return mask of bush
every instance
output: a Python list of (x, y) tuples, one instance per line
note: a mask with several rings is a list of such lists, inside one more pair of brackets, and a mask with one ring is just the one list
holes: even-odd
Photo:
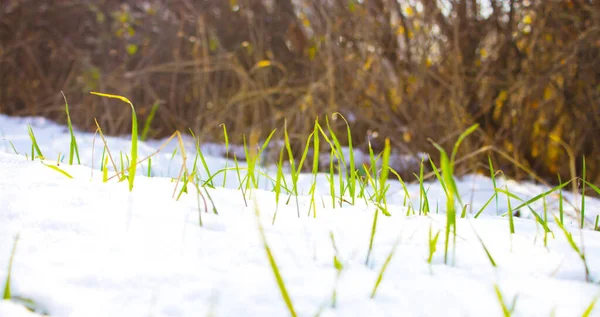
[[(545, 180), (555, 180), (558, 173), (565, 179), (573, 175), (570, 166), (588, 156), (587, 174), (597, 181), (600, 176), (598, 132), (600, 127), (600, 10), (593, 0), (551, 1), (484, 1), (458, 0), (449, 8), (433, 0), (415, 0), (416, 5), (381, 0), (355, 1), (163, 0), (133, 1), (99, 0), (10, 0), (0, 3), (0, 112), (16, 115), (42, 115), (64, 122), (60, 90), (64, 91), (72, 105), (72, 121), (81, 128), (94, 130), (94, 116), (108, 133), (119, 134), (130, 130), (127, 109), (89, 96), (90, 89), (124, 95), (132, 100), (143, 118), (157, 99), (162, 103), (153, 126), (154, 136), (164, 136), (176, 129), (184, 131), (190, 128), (206, 140), (221, 140), (219, 124), (224, 122), (238, 143), (243, 133), (262, 137), (285, 121), (299, 145), (311, 129), (313, 119), (340, 111), (351, 123), (355, 141), (364, 148), (368, 137), (377, 148), (384, 145), (378, 141), (390, 136), (394, 148), (407, 154), (423, 151), (435, 153), (428, 137), (450, 148), (459, 132), (476, 122), (482, 125), (477, 137), (468, 140), (460, 154), (473, 153), (485, 146), (495, 149), (472, 157), (461, 172), (468, 172), (487, 162), (487, 152), (507, 174), (519, 178), (533, 176), (521, 168), (526, 167)], [(343, 129), (343, 123), (336, 119), (334, 126)]]

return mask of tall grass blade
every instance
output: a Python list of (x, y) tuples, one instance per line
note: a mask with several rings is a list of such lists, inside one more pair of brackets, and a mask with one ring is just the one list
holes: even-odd
[(152, 122), (154, 118), (159, 107), (160, 103), (159, 101), (155, 101), (145, 122), (142, 130), (141, 139), (142, 141), (146, 141), (150, 128)]
[(129, 187), (129, 191), (132, 191), (134, 185), (134, 181), (137, 168), (138, 146), (138, 126), (136, 113), (133, 104), (126, 98), (122, 96), (101, 93), (95, 92), (91, 92), (91, 94), (109, 98), (118, 99), (130, 105), (132, 113), (132, 120), (131, 143), (131, 162), (129, 166), (129, 173), (128, 177)]
[(291, 299), (286, 288), (278, 267), (275, 260), (272, 252), (268, 244), (266, 239), (266, 235), (264, 229), (260, 220), (260, 213), (258, 205), (258, 201), (254, 200), (254, 204), (255, 214), (257, 221), (258, 228), (263, 246), (266, 252), (269, 262), (277, 283), (278, 287), (289, 312), (292, 317), (298, 316), (295, 310)]
[(585, 156), (583, 157), (582, 170), (582, 182), (581, 203), (581, 211), (580, 228), (583, 229), (585, 224), (585, 204), (586, 176), (586, 167)]
[(79, 164), (81, 164), (76, 139), (74, 134), (71, 120), (70, 115), (67, 99), (63, 92), (61, 90), (61, 93), (63, 96), (65, 103), (65, 110), (67, 118), (67, 123), (70, 135), (70, 144), (69, 161), (69, 165), (73, 165), (74, 156), (76, 156), (78, 165)]

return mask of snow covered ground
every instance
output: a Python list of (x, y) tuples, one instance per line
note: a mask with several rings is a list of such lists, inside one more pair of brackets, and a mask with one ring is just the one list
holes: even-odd
[[(440, 215), (406, 216), (403, 188), (393, 180), (387, 198), (391, 217), (379, 216), (371, 254), (366, 265), (375, 206), (362, 200), (333, 209), (330, 202), (325, 175), (319, 175), (317, 218), (307, 217), (310, 201), (309, 190), (313, 175), (300, 175), (299, 219), (295, 200), (280, 201), (275, 225), (271, 224), (277, 205), (268, 183), (244, 196), (237, 188), (235, 173), (229, 174), (226, 188), (207, 189), (218, 213), (199, 213), (198, 196), (192, 193), (175, 200), (172, 195), (181, 162), (179, 157), (171, 158), (175, 144), (169, 146), (152, 161), (152, 178), (137, 176), (132, 194), (128, 191), (127, 182), (103, 181), (99, 169), (103, 142), (97, 138), (92, 152), (93, 134), (77, 133), (82, 166), (59, 165), (74, 178), (68, 178), (37, 160), (32, 162), (23, 156), (32, 149), (26, 126), (31, 124), (45, 157), (54, 158), (69, 151), (69, 137), (67, 128), (40, 118), (17, 119), (0, 116), (0, 281), (3, 290), (14, 240), (19, 235), (12, 268), (11, 287), (13, 300), (0, 301), (0, 316), (161, 316), (290, 316), (274, 276), (259, 229), (261, 225), (298, 316), (478, 316), (504, 316), (496, 287), (513, 316), (581, 316), (600, 295), (600, 232), (576, 229), (577, 219), (566, 217), (565, 226), (578, 246), (583, 248), (590, 273), (587, 281), (583, 262), (555, 223), (548, 224), (553, 233), (545, 237), (543, 229), (526, 210), (521, 210), (521, 218), (515, 218), (515, 234), (509, 232), (508, 218), (499, 216), (508, 210), (506, 197), (501, 195), (498, 205), (492, 202), (476, 220), (472, 214), (480, 209), (495, 192), (491, 180), (480, 175), (469, 175), (458, 180), (459, 192), (469, 205), (467, 218), (458, 220), (456, 246), (449, 265), (444, 264), (445, 197), (439, 183), (425, 184), (432, 209), (439, 205)], [(510, 192), (526, 200), (549, 189), (535, 184), (506, 181)], [(600, 211), (600, 201), (589, 198), (586, 204), (586, 218), (591, 224)], [(108, 144), (112, 152), (127, 151), (129, 139), (109, 138)], [(207, 156), (207, 164), (215, 171), (233, 164), (215, 156)], [(431, 264), (427, 263), (430, 247), (429, 232), (441, 232)], [(140, 157), (154, 152), (161, 142), (151, 141), (140, 145)], [(413, 206), (419, 206), (419, 184), (407, 187)], [(194, 140), (185, 138), (188, 157), (194, 157)], [(392, 254), (375, 295), (371, 298), (378, 276)], [(219, 145), (204, 145), (205, 154), (222, 152)], [(549, 212), (556, 213), (556, 197), (548, 197)], [(23, 308), (24, 298), (33, 302), (36, 313)], [(497, 267), (492, 265), (478, 237), (488, 249)], [(581, 199), (565, 193), (568, 200), (579, 205)], [(596, 307), (587, 316), (600, 316), (600, 308)], [(567, 214), (574, 214), (573, 208), (565, 204)], [(533, 205), (541, 212), (541, 202)], [(336, 289), (335, 306), (331, 299)], [(341, 263), (336, 269), (334, 257)], [(21, 155), (14, 155), (13, 145)]]

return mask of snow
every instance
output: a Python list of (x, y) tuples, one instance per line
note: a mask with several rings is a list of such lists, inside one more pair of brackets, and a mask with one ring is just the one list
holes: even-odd
[[(497, 208), (494, 200), (477, 220), (472, 215), (480, 209), (494, 192), (491, 180), (479, 175), (470, 175), (457, 180), (461, 195), (472, 207), (467, 218), (458, 220), (455, 252), (449, 265), (444, 264), (445, 198), (439, 183), (427, 183), (431, 209), (439, 208), (440, 214), (431, 213), (427, 216), (406, 216), (403, 190), (398, 182), (391, 181), (388, 199), (390, 218), (380, 214), (369, 263), (365, 266), (375, 207), (360, 200), (354, 205), (332, 208), (325, 176), (319, 175), (317, 218), (307, 217), (310, 201), (309, 190), (313, 175), (301, 175), (298, 219), (294, 197), (288, 205), (280, 201), (275, 225), (271, 224), (276, 207), (275, 198), (267, 182), (244, 196), (237, 188), (235, 173), (228, 174), (226, 188), (207, 189), (219, 214), (205, 213), (202, 203), (199, 212), (197, 195), (192, 192), (177, 200), (171, 197), (181, 162), (180, 156), (170, 159), (176, 144), (168, 145), (152, 162), (152, 177), (136, 176), (134, 191), (129, 193), (126, 182), (110, 181), (104, 184), (99, 169), (103, 142), (92, 134), (77, 132), (77, 139), (83, 165), (69, 167), (64, 160), (59, 166), (74, 177), (68, 178), (40, 162), (27, 160), (24, 155), (31, 147), (26, 124), (31, 124), (44, 155), (51, 159), (68, 152), (70, 138), (66, 128), (40, 118), (0, 118), (0, 176), (0, 281), (3, 288), (15, 235), (19, 237), (13, 264), (11, 284), (13, 296), (33, 301), (36, 312), (27, 311), (19, 300), (0, 301), (0, 316), (133, 316), (289, 316), (275, 279), (259, 231), (260, 221), (298, 316), (378, 316), (503, 316), (494, 285), (500, 289), (505, 303), (510, 307), (515, 299), (513, 316), (581, 316), (589, 305), (600, 296), (600, 232), (576, 229), (577, 219), (566, 217), (565, 225), (579, 247), (583, 244), (591, 280), (587, 283), (583, 263), (556, 224), (549, 223), (551, 231), (544, 246), (544, 231), (525, 209), (521, 218), (515, 218), (515, 234), (510, 234), (507, 217), (499, 216), (507, 210), (506, 196), (501, 195)], [(509, 181), (504, 182), (512, 193), (527, 199), (547, 190), (545, 186)], [(202, 145), (212, 172), (234, 163), (212, 155), (222, 153), (222, 145)], [(374, 298), (369, 298), (382, 267), (395, 244), (396, 249)], [(107, 140), (112, 152), (128, 151), (129, 139), (112, 137)], [(588, 222), (592, 223), (600, 209), (600, 201), (588, 197), (586, 205)], [(441, 232), (431, 266), (428, 262), (430, 231)], [(140, 157), (153, 153), (162, 144), (160, 140), (140, 144)], [(407, 186), (413, 205), (419, 206), (419, 184)], [(193, 139), (185, 137), (187, 157), (195, 156)], [(492, 266), (477, 236), (481, 238), (498, 266)], [(338, 283), (334, 255), (344, 265)], [(556, 198), (548, 198), (549, 211), (556, 212)], [(571, 202), (579, 205), (580, 197), (564, 193)], [(337, 291), (337, 304), (332, 308), (331, 298), (334, 287)], [(600, 316), (600, 309), (596, 308), (589, 316)], [(15, 155), (8, 139), (21, 154)], [(566, 212), (574, 214), (573, 208), (565, 205)]]

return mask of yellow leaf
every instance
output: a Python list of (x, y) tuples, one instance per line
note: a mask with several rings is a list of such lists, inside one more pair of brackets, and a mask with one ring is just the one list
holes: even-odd
[(370, 54), (369, 57), (368, 56), (367, 60), (363, 66), (363, 70), (366, 71), (368, 71), (370, 68), (373, 62), (373, 58)]
[(138, 50), (138, 46), (134, 44), (130, 44), (126, 46), (126, 50), (129, 56), (135, 55)]
[(406, 143), (410, 143), (412, 139), (412, 134), (409, 132), (404, 132), (403, 135), (403, 141)]
[(411, 8), (413, 7), (407, 6), (404, 11), (405, 11), (406, 16), (410, 17), (414, 15), (414, 10)]
[(504, 104), (508, 96), (507, 92), (504, 90), (499, 93), (499, 94), (495, 101), (495, 106), (496, 106), (494, 110), (493, 115), (494, 120), (498, 120), (500, 117), (501, 111)]
[(397, 31), (396, 29), (396, 34), (399, 35), (403, 35), (405, 32), (405, 30), (403, 26), (398, 26)]
[(525, 15), (523, 19), (523, 23), (528, 24), (528, 25), (532, 23), (532, 17), (528, 14), (529, 15)]
[(258, 62), (255, 66), (255, 68), (262, 68), (267, 67), (272, 65), (271, 61), (267, 60), (262, 60)]
[(122, 96), (109, 94), (94, 92), (90, 92), (91, 94), (110, 98), (119, 99), (133, 106), (130, 100)]
[(549, 86), (544, 89), (544, 100), (546, 101), (550, 99), (554, 96), (554, 89), (553, 91), (552, 87)]
[(480, 54), (482, 58), (486, 58), (488, 55), (488, 54), (487, 50), (482, 48), (480, 51)]

